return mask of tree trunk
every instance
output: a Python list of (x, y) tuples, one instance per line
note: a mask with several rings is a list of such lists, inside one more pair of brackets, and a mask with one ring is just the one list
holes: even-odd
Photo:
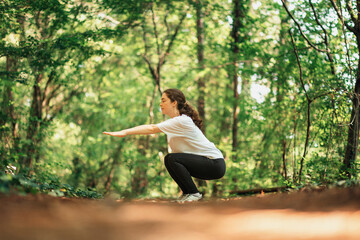
[[(355, 168), (355, 164), (354, 164), (356, 160), (359, 142), (359, 108), (360, 100), (359, 102), (360, 92), (360, 58), (357, 65), (356, 80), (353, 92), (352, 99), (352, 108), (350, 122), (348, 130), (348, 136), (344, 159), (343, 162), (346, 174), (348, 178), (352, 177), (353, 173), (352, 173)], [(347, 8), (351, 16), (351, 18), (355, 27), (350, 26), (343, 20), (341, 15), (338, 10), (334, 1), (332, 0), (332, 4), (334, 8), (338, 13), (338, 16), (342, 23), (346, 25), (347, 29), (354, 33), (357, 43), (358, 54), (360, 54), (360, 21), (359, 17), (350, 11), (351, 5), (347, 1)], [(359, 10), (360, 8), (360, 1), (356, 1), (356, 9)]]
[[(20, 152), (18, 150), (17, 127), (17, 121), (16, 117), (13, 103), (14, 99), (12, 89), (14, 85), (11, 78), (11, 73), (16, 72), (17, 64), (16, 59), (10, 56), (7, 56), (6, 61), (6, 69), (8, 76), (8, 81), (4, 83), (4, 88), (2, 93), (3, 95), (3, 99), (1, 107), (0, 118), (0, 142), (3, 143), (0, 152), (0, 158), (1, 160), (5, 159), (5, 154), (11, 154), (13, 157)], [(0, 167), (2, 164), (7, 165), (7, 161), (5, 161), (0, 164)]]
[(81, 163), (80, 157), (76, 156), (77, 157), (74, 157), (72, 161), (73, 165), (72, 173), (73, 183), (74, 188), (77, 188), (79, 184), (79, 181), (81, 177), (83, 171), (83, 167)]
[(147, 174), (149, 163), (145, 156), (147, 155), (147, 152), (149, 148), (147, 144), (148, 139), (147, 141), (148, 136), (142, 136), (139, 138), (138, 145), (138, 152), (143, 156), (139, 159), (136, 159), (136, 163), (134, 165), (134, 172), (132, 173), (131, 180), (131, 189), (132, 194), (136, 195), (140, 195), (145, 193), (149, 182)]
[[(284, 125), (281, 120), (285, 113), (284, 113), (282, 109), (283, 99), (285, 95), (289, 94), (286, 89), (288, 85), (287, 80), (289, 77), (288, 72), (284, 71), (284, 57), (280, 56), (287, 56), (289, 51), (285, 48), (286, 44), (287, 33), (289, 28), (289, 15), (285, 13), (280, 15), (281, 20), (280, 25), (280, 32), (279, 36), (280, 48), (278, 54), (280, 57), (277, 64), (278, 67), (277, 72), (276, 90), (277, 88), (276, 101), (278, 106), (277, 110), (277, 114), (278, 118), (279, 126), (280, 127), (276, 132), (279, 137), (279, 144), (282, 150), (282, 170), (285, 181), (288, 179), (286, 158), (287, 150), (287, 143), (286, 136), (288, 133), (284, 131)], [(284, 0), (285, 4), (288, 0)]]
[(239, 108), (238, 103), (239, 99), (238, 86), (238, 70), (239, 64), (238, 66), (239, 51), (240, 35), (239, 31), (242, 26), (241, 22), (242, 16), (240, 0), (233, 0), (233, 24), (231, 33), (232, 41), (232, 45), (231, 47), (232, 51), (231, 56), (233, 64), (232, 66), (231, 73), (233, 85), (233, 113), (232, 140), (232, 152), (236, 152), (238, 145), (238, 140), (237, 136), (238, 130), (238, 120)]
[(104, 185), (105, 187), (106, 192), (109, 192), (111, 186), (112, 180), (113, 182), (114, 173), (115, 169), (119, 162), (119, 158), (122, 147), (122, 143), (121, 145), (120, 143), (114, 152), (112, 158), (113, 156), (113, 160), (109, 174)]
[[(360, 58), (358, 62), (358, 67), (355, 86), (352, 99), (352, 109), (349, 127), (348, 130), (348, 135), (346, 148), (345, 152), (345, 156), (343, 161), (345, 169), (345, 172), (348, 178), (351, 178), (352, 174), (351, 172), (354, 168), (354, 164), (356, 160), (357, 155), (357, 151), (359, 143), (359, 106), (360, 100), (359, 102), (360, 90)], [(360, 37), (357, 36), (357, 43), (360, 51)]]
[(286, 161), (287, 163), (286, 158), (286, 148), (287, 150), (286, 145), (287, 143), (285, 139), (283, 139), (283, 152), (282, 156), (283, 164), (283, 175), (285, 180), (287, 180), (288, 176), (287, 178), (287, 166)]
[(32, 103), (31, 103), (29, 120), (28, 124), (27, 135), (27, 142), (25, 145), (24, 153), (27, 155), (23, 159), (23, 170), (27, 173), (32, 167), (34, 157), (38, 154), (38, 144), (40, 136), (39, 134), (41, 119), (42, 121), (42, 107), (40, 83), (42, 79), (42, 75), (40, 73), (36, 78), (33, 88)]
[[(203, 13), (203, 4), (201, 0), (197, 0), (195, 4), (196, 4), (196, 16), (197, 22), (196, 20), (197, 38), (198, 42), (197, 43), (197, 53), (198, 65), (201, 72), (205, 69), (204, 52), (204, 34)], [(205, 89), (206, 85), (205, 81), (205, 77), (201, 74), (198, 79), (198, 97), (197, 106), (200, 118), (203, 120), (203, 127), (202, 131), (205, 133), (206, 129), (205, 108)]]
[[(9, 82), (5, 84), (3, 92), (2, 113), (3, 116), (0, 119), (0, 126), (4, 126), (6, 123), (10, 123), (11, 127), (11, 134), (14, 140), (16, 138), (17, 134), (17, 127), (15, 113), (13, 103), (14, 100), (13, 95), (12, 89), (13, 83)], [(10, 80), (11, 76), (9, 75), (17, 70), (16, 69), (17, 62), (13, 57), (9, 56), (7, 56), (6, 61), (6, 69)], [(0, 139), (2, 143), (4, 137), (3, 132), (3, 128), (0, 133)]]
[[(205, 89), (206, 85), (205, 82), (205, 78), (201, 72), (205, 70), (204, 51), (204, 34), (203, 11), (203, 4), (202, 0), (196, 0), (195, 4), (196, 12), (196, 20), (197, 42), (197, 56), (199, 71), (201, 73), (197, 81), (198, 95), (197, 104), (197, 108), (199, 115), (203, 122), (202, 132), (205, 133), (206, 129), (205, 108)], [(204, 191), (206, 186), (207, 185), (205, 181), (200, 179), (195, 179), (200, 189), (200, 191)]]

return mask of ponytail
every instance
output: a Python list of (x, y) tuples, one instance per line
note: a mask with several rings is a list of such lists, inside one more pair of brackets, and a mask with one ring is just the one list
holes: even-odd
[(203, 124), (203, 122), (200, 117), (198, 112), (187, 102), (185, 102), (182, 109), (179, 109), (180, 114), (183, 114), (189, 116), (193, 121), (197, 127), (201, 130), (202, 130)]
[(200, 117), (199, 114), (194, 107), (193, 107), (186, 101), (185, 96), (180, 90), (176, 89), (168, 89), (163, 92), (167, 94), (167, 96), (172, 102), (177, 101), (177, 107), (179, 111), (180, 115), (183, 114), (189, 116), (193, 121), (196, 126), (201, 130), (202, 130), (203, 122)]

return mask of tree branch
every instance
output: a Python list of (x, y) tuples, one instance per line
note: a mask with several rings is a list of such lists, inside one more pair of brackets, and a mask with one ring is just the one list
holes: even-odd
[(355, 28), (352, 27), (346, 22), (345, 21), (343, 18), (342, 14), (338, 7), (337, 7), (335, 2), (333, 1), (335, 0), (330, 0), (333, 7), (336, 12), (338, 17), (342, 23), (344, 25), (345, 25), (348, 30), (354, 33), (355, 33)]
[(155, 70), (152, 65), (151, 61), (150, 60), (147, 56), (149, 47), (147, 40), (146, 33), (146, 23), (144, 18), (141, 26), (143, 30), (143, 37), (145, 52), (143, 56), (143, 57), (149, 68), (151, 74), (153, 78), (153, 79), (157, 79), (157, 74)]
[(165, 45), (165, 41), (168, 40), (168, 39), (170, 35), (170, 29), (168, 24), (167, 19), (169, 12), (169, 3), (167, 3), (167, 9), (166, 14), (164, 18), (164, 24), (166, 27), (167, 34), (162, 43), (162, 47), (163, 46)]
[(159, 64), (159, 66), (162, 66), (165, 62), (166, 56), (169, 54), (175, 39), (182, 24), (187, 14), (187, 9), (184, 14), (182, 16), (180, 20), (180, 21), (176, 27), (174, 34), (172, 36), (169, 44), (166, 51), (160, 59)]
[(155, 19), (155, 14), (153, 9), (153, 5), (151, 4), (152, 19), (154, 31), (156, 41), (157, 49), (157, 53), (159, 57), (160, 55), (160, 50), (159, 39), (158, 34), (157, 27)]
[(307, 152), (308, 142), (309, 144), (310, 133), (311, 121), (310, 116), (311, 110), (311, 105), (312, 101), (309, 96), (305, 88), (305, 87), (302, 76), (302, 70), (299, 57), (297, 51), (295, 43), (293, 37), (291, 33), (291, 30), (289, 30), (290, 35), (292, 44), (293, 46), (294, 52), (296, 56), (297, 61), (300, 73), (300, 80), (307, 99), (307, 129), (306, 140), (305, 140), (303, 156), (302, 156), (300, 164), (299, 177), (299, 183), (301, 180), (301, 178), (304, 160), (306, 156)]
[(44, 106), (46, 110), (46, 116), (49, 112), (50, 108), (50, 103), (51, 99), (53, 99), (56, 95), (58, 91), (61, 87), (61, 85), (57, 85), (56, 87), (52, 89), (52, 90), (45, 100), (47, 101), (43, 101), (42, 106), (43, 104), (43, 108)]
[(294, 41), (293, 36), (291, 32), (291, 30), (289, 30), (289, 33), (291, 37), (291, 41), (293, 46), (294, 51), (297, 61), (297, 62), (299, 69), (299, 73), (300, 71), (299, 75), (301, 84), (306, 96), (307, 100), (310, 101), (311, 101), (311, 100), (309, 96), (305, 87), (305, 86), (302, 76), (303, 76), (302, 69), (298, 54), (296, 46)]
[(46, 85), (44, 89), (44, 94), (42, 98), (42, 102), (44, 101), (47, 96), (48, 92), (47, 94), (47, 91), (49, 87), (49, 86), (53, 80), (55, 76), (55, 72), (56, 74), (55, 70), (52, 70), (50, 74), (46, 83)]
[(145, 52), (144, 56), (146, 56), (148, 52), (149, 46), (147, 42), (146, 33), (146, 26), (145, 19), (143, 19), (141, 26), (143, 30), (143, 37)]
[(309, 0), (309, 3), (313, 12), (315, 19), (317, 23), (321, 28), (324, 34), (324, 37), (321, 36), (321, 33), (320, 35), (323, 39), (325, 44), (326, 50), (326, 55), (328, 56), (330, 64), (331, 71), (334, 76), (335, 74), (335, 68), (332, 55), (330, 52), (329, 44), (328, 39), (328, 35), (326, 30), (320, 22), (320, 21), (316, 12), (313, 4), (311, 0)]
[(154, 79), (157, 79), (157, 74), (156, 70), (152, 67), (152, 65), (150, 61), (145, 54), (143, 57), (146, 62), (147, 63), (152, 76)]
[(321, 28), (324, 33), (324, 37), (321, 35), (320, 35), (323, 39), (325, 42), (327, 46), (328, 44), (327, 38), (327, 33), (326, 28), (325, 30), (322, 24), (321, 24), (317, 14), (315, 10), (314, 6), (311, 0), (309, 0), (309, 3), (310, 5), (315, 18), (315, 20), (317, 23)]
[(354, 11), (353, 10), (352, 6), (349, 4), (351, 4), (349, 0), (346, 0), (346, 7), (349, 13), (352, 20), (355, 24), (355, 27), (357, 22), (357, 17)]
[(318, 48), (309, 40), (301, 29), (301, 25), (297, 22), (295, 18), (289, 10), (284, 0), (281, 0), (286, 11), (291, 18), (293, 20), (301, 34), (308, 44), (317, 51), (321, 52), (325, 52), (327, 51)]
[(64, 106), (68, 105), (69, 101), (75, 96), (79, 95), (79, 94), (83, 91), (79, 90), (79, 86), (77, 85), (69, 94), (68, 96), (59, 103), (51, 107), (52, 113), (50, 118), (47, 118), (47, 115), (44, 119), (44, 122), (51, 122), (63, 108)]
[[(187, 13), (187, 9), (185, 12), (181, 17), (180, 21), (176, 27), (174, 32), (168, 45), (165, 51), (162, 55), (159, 42), (159, 37), (157, 29), (157, 27), (155, 19), (155, 13), (153, 9), (153, 6), (151, 4), (152, 20), (153, 26), (156, 42), (158, 62), (155, 68), (153, 65), (147, 55), (148, 55), (148, 49), (150, 48), (147, 42), (146, 33), (146, 27), (145, 18), (143, 21), (142, 27), (144, 32), (143, 37), (145, 48), (145, 52), (143, 56), (144, 59), (148, 66), (154, 81), (155, 86), (159, 91), (162, 95), (162, 91), (160, 83), (160, 75), (161, 67), (164, 65), (166, 57), (169, 54), (174, 41), (185, 18)], [(167, 13), (164, 20), (166, 24), (167, 30), (167, 34), (163, 42), (163, 46), (165, 49), (165, 43), (167, 39), (168, 39), (170, 35), (170, 31), (169, 27), (167, 23)]]

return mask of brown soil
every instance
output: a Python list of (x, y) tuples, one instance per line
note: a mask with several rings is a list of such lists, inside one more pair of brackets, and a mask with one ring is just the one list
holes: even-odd
[(335, 189), (328, 189), (301, 191), (289, 193), (279, 193), (227, 199), (210, 199), (194, 203), (180, 204), (160, 199), (148, 200), (117, 201), (108, 199), (96, 200), (56, 198), (45, 195), (11, 196), (0, 195), (0, 239), (58, 240), (69, 239), (99, 239), (103, 240), (122, 239), (166, 240), (181, 239), (195, 240), (230, 239), (298, 239), (360, 239), (360, 188)]

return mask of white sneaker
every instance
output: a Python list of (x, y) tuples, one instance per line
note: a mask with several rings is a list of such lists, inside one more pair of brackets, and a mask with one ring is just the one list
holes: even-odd
[(184, 200), (182, 199), (188, 198), (186, 197), (190, 194), (183, 194), (176, 200), (170, 201), (173, 202), (180, 202)]
[(192, 194), (185, 194), (178, 200), (176, 201), (179, 203), (189, 202), (198, 201), (203, 198), (201, 193), (194, 193)]
[(181, 201), (186, 198), (187, 198), (189, 194), (182, 194), (178, 199), (177, 201)]

